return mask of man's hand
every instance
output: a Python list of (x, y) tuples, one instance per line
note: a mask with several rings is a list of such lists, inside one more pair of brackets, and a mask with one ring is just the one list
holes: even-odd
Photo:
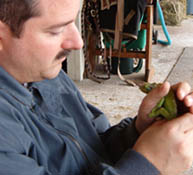
[(159, 170), (160, 170), (161, 174), (168, 175), (177, 175), (191, 167), (193, 160), (193, 114), (187, 113), (177, 118), (175, 118), (169, 121), (167, 120), (159, 120), (154, 123), (147, 129), (143, 132), (137, 141), (133, 148), (136, 151), (140, 153), (145, 157)]
[[(162, 117), (168, 120), (170, 120), (176, 117), (177, 117), (178, 111), (176, 99), (174, 90), (171, 87), (167, 95), (161, 98), (160, 100), (152, 110), (149, 114), (148, 116), (152, 118), (158, 117)], [(152, 83), (146, 83), (142, 86), (140, 86), (140, 90), (145, 93), (147, 94), (147, 93), (151, 92), (152, 89), (156, 88), (156, 87), (161, 85), (162, 84)]]
[[(154, 118), (152, 119), (148, 117), (152, 110), (157, 104), (160, 100), (162, 98), (167, 95), (170, 89), (170, 85), (167, 81), (160, 86), (157, 87), (150, 92), (143, 100), (139, 109), (138, 116), (136, 122), (136, 127), (140, 134), (141, 133), (146, 129), (146, 128), (152, 124), (155, 120)], [(176, 94), (177, 101), (179, 101), (179, 104), (181, 113), (179, 113), (180, 115), (184, 113), (189, 111), (189, 112), (193, 113), (193, 92), (190, 93), (191, 88), (190, 87), (188, 83), (182, 82), (184, 83), (179, 83), (171, 87), (174, 91)]]
[(172, 88), (176, 91), (176, 95), (178, 99), (178, 102), (177, 100), (179, 111), (179, 115), (184, 113), (188, 111), (189, 112), (193, 113), (193, 92), (189, 92), (191, 91), (191, 88), (189, 84), (187, 83), (179, 83), (177, 84), (172, 86)]

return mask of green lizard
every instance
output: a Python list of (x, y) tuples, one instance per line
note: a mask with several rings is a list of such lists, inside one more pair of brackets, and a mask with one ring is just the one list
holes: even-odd
[[(152, 110), (149, 115), (149, 117), (153, 118), (156, 117), (161, 116), (167, 119), (168, 120), (170, 120), (176, 117), (177, 117), (177, 106), (174, 92), (171, 88), (169, 92), (166, 96), (162, 97), (155, 107)], [(162, 84), (150, 83), (146, 83), (142, 86), (140, 86), (140, 90), (145, 93), (149, 93), (152, 89)]]

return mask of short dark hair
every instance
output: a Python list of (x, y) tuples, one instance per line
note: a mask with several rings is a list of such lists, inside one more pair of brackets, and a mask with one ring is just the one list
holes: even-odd
[(29, 19), (33, 17), (38, 16), (40, 15), (40, 11), (38, 10), (37, 6), (40, 0), (0, 0), (0, 21), (1, 21), (7, 25), (8, 25), (13, 35), (14, 36), (19, 38), (23, 28), (24, 23)]

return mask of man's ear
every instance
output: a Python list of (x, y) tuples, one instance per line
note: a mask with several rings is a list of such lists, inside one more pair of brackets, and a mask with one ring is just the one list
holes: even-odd
[(6, 37), (10, 37), (9, 33), (10, 35), (10, 30), (8, 26), (4, 23), (1, 21), (0, 22), (0, 51), (3, 49), (4, 43), (5, 40), (9, 38)]
[(1, 51), (3, 47), (2, 44), (2, 39), (3, 31), (2, 30), (3, 24), (0, 20), (0, 51)]

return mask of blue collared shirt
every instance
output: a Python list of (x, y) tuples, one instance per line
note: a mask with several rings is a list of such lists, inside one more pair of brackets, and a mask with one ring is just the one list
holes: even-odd
[(127, 174), (134, 175), (157, 175), (159, 173), (155, 167), (141, 155), (131, 149), (136, 140), (138, 135), (133, 124), (133, 120), (128, 118), (116, 126), (111, 127), (105, 115), (100, 110), (85, 102), (81, 95), (73, 83), (63, 71), (54, 79), (28, 84), (27, 88), (23, 86), (7, 73), (4, 69), (0, 67), (0, 175), (85, 175), (97, 173), (99, 175), (123, 175)]

